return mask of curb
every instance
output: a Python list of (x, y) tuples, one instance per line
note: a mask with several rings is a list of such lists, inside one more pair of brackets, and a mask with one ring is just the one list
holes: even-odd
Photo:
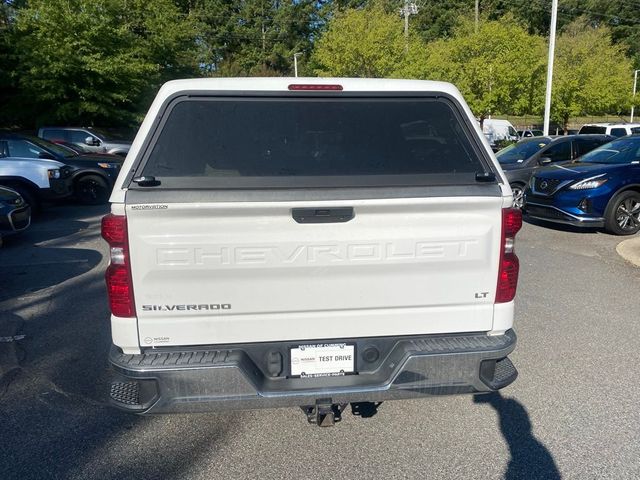
[(640, 267), (640, 236), (629, 239), (623, 241), (617, 245), (616, 250), (619, 255), (626, 260), (635, 266)]

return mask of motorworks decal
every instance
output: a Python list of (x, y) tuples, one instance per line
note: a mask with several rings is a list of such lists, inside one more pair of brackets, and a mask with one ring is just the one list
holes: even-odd
[(231, 304), (175, 304), (173, 305), (142, 305), (142, 311), (162, 311), (164, 312), (169, 311), (211, 311), (228, 310), (232, 309)]
[(154, 204), (150, 204), (152, 205), (132, 205), (130, 208), (133, 210), (161, 210), (168, 209), (168, 205)]

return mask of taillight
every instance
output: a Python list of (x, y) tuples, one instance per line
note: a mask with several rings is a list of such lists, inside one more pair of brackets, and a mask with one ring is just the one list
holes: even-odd
[(514, 251), (515, 243), (515, 236), (522, 226), (522, 214), (520, 209), (513, 208), (502, 209), (502, 233), (499, 268), (495, 303), (504, 303), (512, 301), (515, 297), (519, 272), (519, 261)]
[(109, 214), (102, 218), (102, 237), (108, 242), (110, 249), (110, 262), (105, 275), (111, 312), (118, 317), (135, 317), (135, 308), (129, 256), (126, 216)]

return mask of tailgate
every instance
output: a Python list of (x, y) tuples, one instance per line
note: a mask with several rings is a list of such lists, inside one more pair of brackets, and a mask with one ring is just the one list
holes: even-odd
[[(135, 300), (141, 345), (189, 345), (478, 331), (491, 330), (500, 244), (502, 198), (497, 196), (297, 202), (174, 203), (158, 208), (127, 207)], [(331, 212), (334, 208), (353, 208), (353, 219), (337, 223), (297, 223), (291, 212), (299, 207)]]
[[(128, 172), (126, 201), (133, 286), (141, 345), (146, 346), (215, 344), (480, 331), (491, 330), (500, 244), (502, 195), (470, 111), (455, 98), (442, 92), (348, 92), (348, 85), (335, 91), (212, 92), (186, 91), (162, 104), (154, 123)], [(312, 223), (296, 209), (327, 217), (329, 223)], [(342, 218), (328, 218), (341, 211)]]

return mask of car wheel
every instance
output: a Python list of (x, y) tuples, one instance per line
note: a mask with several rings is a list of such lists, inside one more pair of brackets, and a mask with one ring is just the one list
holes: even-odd
[(637, 233), (640, 229), (640, 193), (633, 191), (626, 191), (617, 195), (610, 201), (605, 218), (605, 227), (608, 232), (618, 235), (631, 235)]
[(74, 190), (76, 198), (80, 203), (90, 205), (96, 205), (106, 203), (110, 194), (110, 190), (106, 181), (97, 175), (88, 175), (83, 177), (82, 177), (76, 181)]
[(517, 208), (521, 209), (523, 208), (524, 194), (524, 187), (520, 184), (515, 184), (515, 183), (510, 185), (513, 193), (513, 206)]

